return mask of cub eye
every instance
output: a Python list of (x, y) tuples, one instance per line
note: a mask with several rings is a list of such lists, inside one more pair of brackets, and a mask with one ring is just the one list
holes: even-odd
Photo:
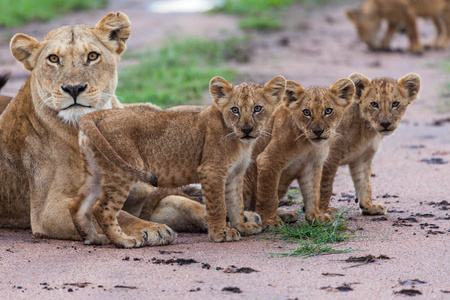
[(48, 59), (51, 63), (59, 63), (59, 57), (56, 55), (53, 54), (49, 56)]
[(255, 106), (253, 112), (256, 113), (260, 112), (262, 110), (262, 106)]
[(371, 102), (370, 105), (374, 108), (378, 108), (379, 106), (377, 102)]
[(396, 101), (392, 103), (392, 108), (397, 108), (398, 107), (400, 103), (397, 101)]
[(333, 111), (334, 110), (330, 108), (326, 108), (325, 111), (325, 115), (331, 115)]
[(90, 52), (88, 55), (88, 61), (93, 61), (97, 60), (100, 55), (98, 53), (94, 52)]
[(233, 114), (239, 114), (239, 108), (235, 107), (232, 107), (231, 110)]
[(303, 112), (304, 116), (308, 116), (307, 117), (311, 116), (311, 114), (310, 110), (307, 109), (303, 110)]

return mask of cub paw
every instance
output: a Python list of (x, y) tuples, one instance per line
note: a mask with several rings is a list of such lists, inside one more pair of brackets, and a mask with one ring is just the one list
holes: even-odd
[(367, 207), (364, 207), (364, 208), (360, 206), (361, 211), (363, 215), (381, 215), (386, 214), (387, 209), (385, 208), (387, 207), (381, 204), (377, 204), (375, 205), (371, 205)]
[(298, 213), (296, 211), (279, 208), (278, 209), (277, 214), (278, 216), (283, 222), (288, 223), (293, 223), (297, 221), (299, 217)]
[(414, 44), (416, 45), (412, 45), (408, 47), (408, 51), (416, 54), (423, 54), (424, 49), (423, 48), (420, 44)]
[(177, 236), (175, 232), (169, 227), (163, 224), (155, 224), (150, 227), (141, 230), (131, 234), (130, 236), (135, 242), (134, 246), (128, 247), (125, 248), (133, 248), (146, 246), (150, 246), (167, 245), (173, 242)]
[(93, 236), (84, 238), (82, 242), (86, 245), (103, 245), (110, 244), (111, 242), (106, 235), (97, 233)]
[(331, 220), (333, 218), (327, 213), (315, 213), (306, 215), (305, 216), (309, 223), (324, 223)]
[(328, 208), (321, 210), (325, 213), (329, 214), (330, 216), (334, 216), (338, 211), (338, 209), (333, 207), (328, 207)]
[(251, 222), (255, 223), (259, 225), (262, 225), (262, 221), (260, 216), (256, 212), (248, 211), (244, 211), (244, 218), (245, 222)]
[(282, 220), (278, 217), (274, 218), (276, 219), (269, 219), (265, 221), (263, 219), (263, 229), (277, 229), (283, 226), (284, 224)]
[(252, 222), (244, 222), (246, 223), (239, 224), (235, 227), (239, 232), (241, 234), (245, 236), (247, 235), (251, 235), (259, 233), (262, 231), (262, 226), (256, 223)]
[(225, 242), (238, 241), (240, 238), (240, 233), (235, 229), (226, 228), (225, 230), (221, 231), (217, 231), (211, 232), (210, 230), (209, 235), (210, 239), (214, 242)]

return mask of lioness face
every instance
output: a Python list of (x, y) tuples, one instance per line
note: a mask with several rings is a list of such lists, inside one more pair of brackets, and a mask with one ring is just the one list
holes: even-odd
[(381, 23), (380, 18), (371, 16), (364, 14), (362, 11), (354, 9), (356, 10), (347, 10), (347, 17), (352, 21), (356, 28), (360, 38), (369, 48), (374, 49), (377, 47), (377, 39), (378, 33), (380, 29)]
[(12, 39), (11, 46), (12, 53), (18, 60), (23, 62), (25, 67), (32, 72), (32, 86), (33, 96), (36, 106), (43, 105), (57, 112), (59, 117), (67, 123), (77, 124), (85, 114), (99, 110), (112, 108), (111, 102), (115, 95), (115, 90), (117, 83), (117, 64), (121, 54), (125, 48), (124, 44), (129, 35), (129, 20), (123, 13), (111, 14), (101, 20), (96, 27), (85, 25), (67, 26), (56, 29), (47, 34), (43, 42), (39, 42), (32, 38), (22, 34), (17, 35)]
[(276, 107), (281, 100), (285, 91), (286, 80), (281, 75), (274, 78), (263, 86), (255, 83), (243, 83), (234, 87), (222, 77), (214, 77), (210, 83), (210, 91), (216, 105), (222, 113), (225, 124), (232, 129), (234, 134), (243, 142), (252, 142), (264, 132), (264, 128)]
[(355, 84), (356, 88), (356, 97), (360, 103), (363, 116), (371, 125), (375, 129), (382, 135), (390, 135), (399, 125), (408, 105), (415, 100), (420, 89), (420, 77), (416, 74), (409, 74), (401, 78), (397, 81), (389, 78), (385, 78), (375, 79), (371, 81), (362, 74), (355, 73), (349, 76)]
[(284, 101), (286, 106), (288, 107), (297, 125), (303, 132), (306, 138), (314, 144), (318, 145), (325, 144), (335, 133), (335, 131), (342, 118), (347, 107), (352, 103), (355, 91), (354, 85), (352, 81), (347, 79), (340, 79), (329, 88), (321, 87), (311, 87), (305, 90), (301, 85), (293, 81), (287, 80), (286, 94)]

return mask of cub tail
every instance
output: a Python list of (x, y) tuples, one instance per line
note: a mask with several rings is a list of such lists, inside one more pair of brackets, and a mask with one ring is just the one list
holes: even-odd
[(113, 148), (109, 142), (105, 138), (98, 128), (96, 123), (95, 118), (96, 113), (91, 113), (82, 119), (79, 124), (80, 129), (82, 133), (86, 135), (92, 144), (101, 152), (103, 156), (107, 159), (113, 164), (131, 175), (136, 177), (140, 180), (148, 183), (156, 187), (158, 182), (157, 176), (153, 172), (149, 171), (140, 170), (132, 166), (125, 161), (123, 159)]

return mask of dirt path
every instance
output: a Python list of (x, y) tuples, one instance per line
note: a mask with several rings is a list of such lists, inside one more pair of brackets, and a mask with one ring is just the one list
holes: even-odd
[[(344, 169), (340, 170), (335, 184), (336, 195), (332, 205), (340, 207), (350, 207), (350, 228), (357, 229), (357, 237), (341, 247), (358, 250), (350, 254), (328, 255), (304, 259), (292, 257), (282, 258), (270, 254), (286, 252), (296, 246), (271, 239), (263, 239), (269, 235), (246, 238), (237, 243), (212, 244), (205, 234), (180, 234), (175, 244), (168, 246), (129, 250), (117, 249), (111, 246), (98, 247), (84, 246), (78, 242), (34, 239), (29, 231), (0, 229), (0, 294), (3, 299), (34, 298), (138, 298), (197, 299), (217, 298), (230, 299), (390, 299), (403, 297), (395, 292), (412, 288), (420, 291), (419, 299), (448, 299), (450, 290), (449, 213), (450, 206), (442, 200), (450, 202), (450, 123), (432, 127), (432, 121), (450, 116), (446, 114), (436, 114), (437, 108), (444, 101), (440, 97), (442, 83), (450, 81), (449, 75), (442, 72), (439, 64), (450, 52), (429, 52), (422, 56), (394, 53), (368, 53), (356, 38), (354, 30), (342, 13), (343, 5), (325, 7), (319, 10), (306, 11), (300, 7), (290, 10), (286, 19), (290, 28), (298, 29), (256, 36), (254, 59), (248, 64), (235, 66), (247, 79), (264, 81), (278, 74), (282, 74), (307, 86), (313, 84), (330, 85), (337, 79), (356, 71), (371, 77), (389, 76), (397, 78), (411, 71), (420, 74), (423, 82), (420, 99), (410, 106), (404, 121), (393, 136), (387, 137), (375, 161), (372, 180), (374, 201), (386, 204), (389, 210), (386, 219), (360, 216), (354, 201), (341, 195), (354, 193), (348, 171)], [(125, 11), (133, 22), (133, 36), (129, 43), (130, 49), (154, 45), (168, 34), (212, 36), (219, 35), (222, 27), (236, 32), (235, 24), (230, 27), (231, 17), (204, 15), (153, 15), (142, 10), (141, 1), (134, 1), (132, 5), (121, 7), (114, 1), (112, 7), (100, 12), (79, 13), (48, 24), (32, 24), (19, 30), (40, 37), (50, 29), (65, 23), (91, 22), (100, 18), (107, 11), (119, 9)], [(26, 75), (9, 56), (5, 43), (0, 44), (0, 70), (13, 69), (13, 80), (4, 91), (14, 94)], [(362, 264), (344, 262), (349, 256), (384, 255), (390, 258)], [(425, 40), (432, 37), (432, 26), (423, 22), (419, 25)], [(429, 164), (420, 160), (440, 157), (446, 164)], [(192, 259), (197, 262), (176, 260), (172, 264), (156, 263), (162, 259)], [(250, 267), (259, 272), (236, 274), (237, 268)], [(406, 42), (404, 38), (396, 38), (396, 46), (404, 46)], [(288, 46), (282, 46), (281, 39), (288, 40)], [(230, 291), (223, 291), (228, 286)]]

